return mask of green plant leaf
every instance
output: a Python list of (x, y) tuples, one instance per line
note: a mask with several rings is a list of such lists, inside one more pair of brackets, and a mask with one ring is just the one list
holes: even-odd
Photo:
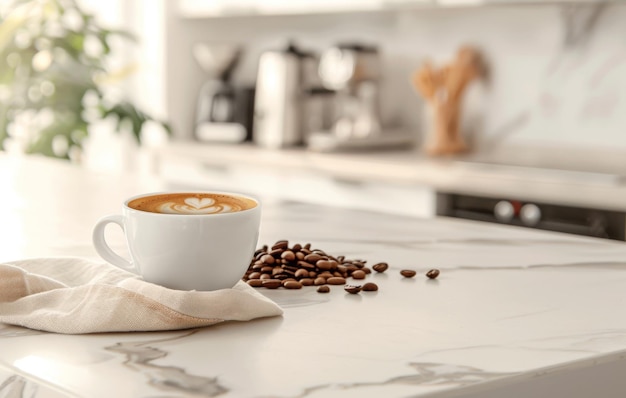
[[(110, 104), (105, 101), (104, 80), (97, 80), (98, 75), (112, 75), (107, 68), (108, 57), (116, 50), (110, 45), (113, 36), (136, 42), (136, 37), (127, 31), (102, 28), (97, 22), (95, 17), (84, 12), (75, 0), (7, 0), (11, 3), (5, 7), (9, 10), (5, 18), (0, 20), (0, 89), (7, 92), (0, 101), (0, 150), (7, 138), (7, 128), (15, 119), (16, 115), (29, 111), (39, 112), (45, 109), (53, 114), (53, 123), (40, 128), (28, 149), (28, 153), (38, 153), (48, 156), (55, 156), (52, 145), (57, 136), (67, 137), (69, 147), (76, 146), (81, 147), (84, 138), (89, 134), (89, 123), (95, 121), (87, 111), (83, 99), (87, 92), (94, 91), (100, 102), (97, 106), (102, 118), (117, 118), (118, 131), (128, 128), (141, 144), (141, 132), (146, 123), (155, 120), (126, 100)], [(49, 30), (50, 24), (57, 22), (64, 12), (77, 11), (85, 24), (76, 30)], [(49, 42), (53, 57), (48, 68), (34, 69), (32, 59), (41, 48), (36, 48), (34, 43)], [(85, 52), (85, 40), (88, 35), (93, 35), (102, 44), (103, 52), (100, 57), (90, 56)], [(31, 33), (31, 44), (25, 48), (16, 46), (15, 33), (32, 26), (36, 27)], [(39, 95), (43, 82), (52, 82), (55, 91)], [(166, 122), (154, 121), (163, 125), (167, 133), (171, 135), (171, 128)], [(39, 7), (40, 13), (26, 13), (31, 7)], [(20, 63), (7, 61), (19, 57)], [(60, 157), (68, 158), (67, 154)]]

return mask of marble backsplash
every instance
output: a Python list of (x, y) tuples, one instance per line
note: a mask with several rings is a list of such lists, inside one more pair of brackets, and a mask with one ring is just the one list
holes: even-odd
[(407, 11), (321, 15), (248, 17), (206, 19), (182, 18), (169, 13), (167, 29), (168, 108), (173, 124), (183, 135), (191, 133), (196, 93), (205, 76), (191, 56), (191, 48), (195, 42), (222, 41), (245, 44), (246, 54), (236, 74), (238, 82), (253, 83), (258, 57), (263, 50), (281, 47), (290, 38), (303, 47), (318, 52), (337, 42), (360, 42), (378, 45), (383, 55), (382, 112), (386, 123), (403, 125), (422, 138), (427, 131), (422, 100), (411, 87), (410, 76), (427, 58), (441, 63), (451, 58), (460, 45), (469, 44), (478, 47), (487, 60), (489, 72), (487, 78), (472, 85), (466, 95), (463, 128), (476, 152), (489, 153), (508, 146), (535, 146), (582, 149), (587, 148), (621, 154), (626, 150), (626, 4), (559, 4), (440, 8), (429, 8)]

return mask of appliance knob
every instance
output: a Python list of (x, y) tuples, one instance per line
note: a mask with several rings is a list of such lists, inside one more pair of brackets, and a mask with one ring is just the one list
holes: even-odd
[(509, 222), (513, 219), (515, 212), (513, 204), (506, 200), (502, 200), (497, 203), (494, 207), (494, 215), (497, 220), (501, 222)]
[(520, 218), (523, 223), (529, 226), (535, 226), (540, 222), (542, 214), (540, 209), (537, 205), (533, 204), (526, 204), (521, 207), (520, 213)]

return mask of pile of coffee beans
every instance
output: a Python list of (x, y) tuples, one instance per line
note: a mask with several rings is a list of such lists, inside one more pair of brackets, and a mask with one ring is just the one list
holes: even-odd
[[(344, 290), (354, 295), (362, 291), (378, 291), (378, 286), (370, 281), (362, 286), (354, 284), (346, 285), (348, 277), (354, 280), (362, 280), (373, 271), (380, 273), (385, 272), (388, 268), (388, 264), (383, 262), (373, 265), (371, 269), (366, 266), (366, 261), (358, 259), (348, 259), (343, 256), (333, 256), (319, 249), (313, 249), (310, 243), (302, 245), (297, 243), (290, 246), (288, 240), (280, 240), (271, 246), (265, 245), (257, 250), (243, 278), (251, 287), (263, 287), (271, 289), (276, 289), (282, 287), (288, 289), (300, 289), (304, 286), (316, 285), (318, 293), (326, 293), (330, 291), (329, 285), (345, 285)], [(426, 274), (430, 279), (437, 278), (439, 270), (431, 270)], [(411, 270), (402, 270), (402, 276), (411, 277), (417, 273)]]
[[(366, 261), (358, 259), (348, 259), (343, 256), (333, 256), (319, 249), (313, 249), (309, 243), (302, 245), (297, 243), (291, 246), (287, 240), (280, 240), (270, 247), (265, 245), (256, 251), (249, 267), (243, 278), (250, 285), (254, 287), (264, 287), (272, 289), (282, 287), (289, 289), (299, 289), (305, 286), (345, 285), (348, 277), (357, 280), (362, 280), (373, 271), (366, 265)], [(384, 272), (389, 266), (385, 263), (380, 263), (373, 266), (376, 272)], [(317, 289), (321, 293), (327, 292), (327, 288)], [(369, 291), (378, 290), (377, 287)]]

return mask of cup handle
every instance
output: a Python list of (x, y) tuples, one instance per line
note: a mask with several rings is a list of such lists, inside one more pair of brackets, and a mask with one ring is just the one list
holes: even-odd
[(113, 265), (123, 269), (137, 274), (138, 270), (136, 266), (113, 251), (106, 242), (105, 237), (105, 228), (109, 223), (113, 223), (119, 225), (125, 233), (125, 229), (122, 215), (112, 215), (101, 218), (95, 225), (92, 236), (93, 243), (97, 253), (105, 260)]

